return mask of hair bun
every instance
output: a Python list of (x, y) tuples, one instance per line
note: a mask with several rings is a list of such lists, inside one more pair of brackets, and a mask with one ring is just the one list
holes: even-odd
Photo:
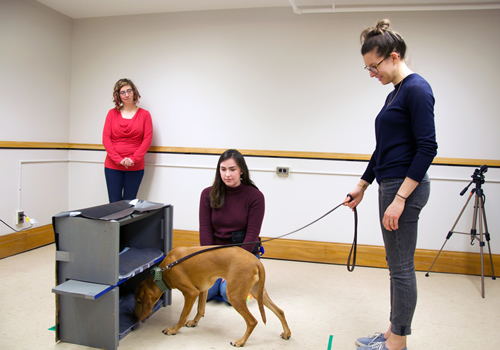
[(377, 23), (375, 27), (371, 27), (364, 30), (361, 34), (360, 39), (361, 43), (365, 42), (370, 38), (374, 36), (380, 35), (384, 35), (388, 30), (390, 26), (390, 22), (388, 19), (384, 19), (377, 22)]
[(387, 31), (390, 26), (390, 22), (388, 19), (384, 19), (380, 21), (379, 21), (375, 27), (376, 28), (374, 28), (378, 35), (379, 34), (383, 34)]

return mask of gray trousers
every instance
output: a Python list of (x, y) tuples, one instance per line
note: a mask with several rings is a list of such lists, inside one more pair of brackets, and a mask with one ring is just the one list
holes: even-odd
[(400, 178), (383, 179), (379, 187), (379, 213), (390, 277), (390, 303), (391, 307), (390, 318), (392, 325), (391, 332), (397, 335), (403, 336), (411, 334), (411, 324), (417, 301), (417, 290), (414, 257), (416, 247), (419, 215), (422, 209), (427, 203), (430, 193), (430, 182), (427, 174), (406, 201), (404, 210), (399, 220), (399, 228), (394, 231), (387, 231), (382, 224), (382, 219), (387, 208), (393, 201), (404, 179)]

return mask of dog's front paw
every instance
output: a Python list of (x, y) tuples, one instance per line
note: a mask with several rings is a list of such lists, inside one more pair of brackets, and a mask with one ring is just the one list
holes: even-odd
[(174, 328), (167, 328), (163, 330), (162, 333), (166, 335), (173, 335), (177, 334), (177, 330), (176, 332)]
[(290, 339), (291, 335), (291, 332), (286, 332), (288, 333), (282, 332), (284, 333), (280, 333), (282, 334), (280, 335), (282, 339), (286, 340)]
[(198, 325), (198, 321), (192, 320), (191, 320), (187, 322), (185, 326), (188, 327), (193, 328), (197, 326)]
[(245, 345), (245, 341), (244, 341), (240, 339), (241, 340), (236, 340), (235, 342), (231, 342), (230, 344), (235, 347), (243, 347)]

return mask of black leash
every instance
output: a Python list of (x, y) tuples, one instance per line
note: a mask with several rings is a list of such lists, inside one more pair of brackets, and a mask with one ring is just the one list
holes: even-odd
[[(358, 219), (357, 210), (355, 206), (353, 210), (354, 214), (354, 236), (353, 241), (350, 252), (348, 258), (347, 264), (347, 268), (349, 272), (353, 272), (354, 268), (355, 268), (357, 251), (357, 233)], [(351, 194), (346, 195), (351, 198), (352, 202), (353, 198)], [(350, 263), (351, 259), (351, 255), (352, 257), (352, 267)]]
[[(306, 228), (319, 221), (340, 207), (344, 205), (344, 202), (341, 203), (317, 219), (302, 227), (286, 234), (273, 238), (261, 241), (223, 245), (216, 246), (199, 251), (188, 255), (170, 264), (163, 268), (156, 268), (153, 273), (157, 273), (157, 271), (163, 271), (171, 268), (190, 258), (199, 254), (214, 250), (236, 246), (248, 245), (252, 244), (263, 243), (282, 238), (297, 232)], [(354, 238), (352, 246), (349, 255), (348, 259), (347, 266), (348, 271), (352, 272), (354, 269), (356, 260), (357, 244), (357, 224), (358, 220), (356, 207), (353, 209), (354, 213)], [(353, 198), (350, 194), (346, 195), (353, 200)], [(351, 267), (351, 255), (353, 259)]]

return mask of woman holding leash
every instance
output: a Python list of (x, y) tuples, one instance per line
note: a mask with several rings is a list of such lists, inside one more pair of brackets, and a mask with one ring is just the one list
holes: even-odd
[(110, 203), (126, 199), (135, 199), (144, 174), (145, 161), (144, 157), (151, 144), (153, 132), (150, 112), (136, 106), (141, 96), (133, 82), (128, 79), (121, 79), (116, 82), (113, 93), (113, 100), (115, 107), (108, 112), (103, 131), (103, 144), (107, 153), (105, 161), (105, 175)]
[(376, 146), (366, 169), (355, 189), (350, 192), (352, 199), (347, 197), (344, 204), (353, 209), (362, 201), (365, 191), (375, 178), (379, 186), (379, 212), (382, 232), (390, 275), (390, 325), (387, 332), (356, 340), (360, 350), (399, 350), (406, 349), (407, 336), (411, 334), (411, 324), (417, 300), (417, 290), (414, 260), (414, 255), (416, 247), (418, 220), (420, 212), (427, 202), (430, 192), (430, 183), (427, 171), (437, 153), (434, 118), (434, 97), (431, 87), (420, 75), (413, 73), (405, 63), (406, 45), (401, 35), (389, 29), (390, 24), (389, 20), (382, 20), (374, 27), (365, 29), (361, 35), (362, 46), (361, 50), (366, 70), (384, 85), (393, 84), (395, 89), (388, 95), (384, 104), (375, 121)]
[[(236, 243), (254, 242), (258, 241), (265, 210), (265, 202), (263, 194), (258, 189), (250, 178), (249, 171), (244, 158), (240, 152), (230, 148), (222, 154), (218, 161), (214, 182), (212, 186), (204, 189), (201, 195), (199, 217), (199, 225), (200, 245), (226, 245)], [(226, 294), (226, 282), (219, 279), (209, 291), (207, 300), (216, 299), (228, 302)], [(260, 244), (254, 245), (242, 245), (242, 248), (258, 256)]]

